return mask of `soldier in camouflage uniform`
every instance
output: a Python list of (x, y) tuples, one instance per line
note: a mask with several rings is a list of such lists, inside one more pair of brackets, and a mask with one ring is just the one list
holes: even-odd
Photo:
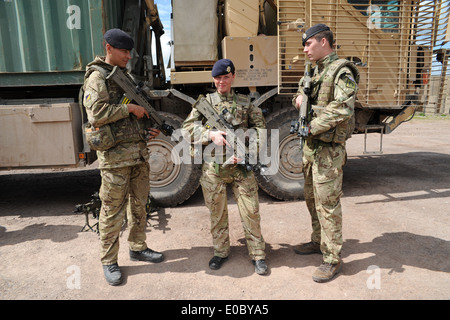
[(149, 116), (147, 112), (143, 107), (133, 104), (120, 104), (124, 91), (113, 82), (105, 78), (111, 72), (114, 66), (125, 68), (130, 58), (130, 51), (134, 45), (132, 38), (126, 33), (118, 29), (111, 29), (104, 34), (106, 53), (106, 57), (98, 57), (87, 66), (82, 97), (89, 123), (93, 130), (108, 128), (111, 138), (114, 142), (114, 146), (97, 150), (98, 161), (101, 172), (102, 182), (99, 194), (102, 204), (99, 219), (99, 227), (101, 247), (101, 257), (105, 278), (110, 285), (118, 285), (123, 281), (117, 261), (119, 248), (119, 235), (126, 214), (130, 228), (128, 240), (131, 260), (158, 262), (163, 261), (163, 255), (148, 248), (145, 241), (146, 213), (146, 205), (149, 194), (149, 169), (147, 143), (145, 136), (149, 132), (151, 140), (159, 134), (159, 130), (145, 128), (143, 118)]
[[(213, 241), (214, 255), (209, 263), (209, 267), (214, 270), (219, 269), (227, 259), (230, 252), (230, 247), (226, 184), (231, 184), (233, 195), (237, 203), (243, 226), (249, 254), (255, 267), (255, 273), (262, 275), (267, 273), (267, 265), (265, 261), (265, 242), (261, 233), (257, 182), (252, 171), (248, 171), (242, 166), (236, 163), (240, 160), (233, 156), (233, 164), (229, 166), (223, 166), (226, 157), (220, 156), (224, 161), (216, 161), (217, 153), (209, 155), (203, 154), (202, 176), (200, 180), (206, 205), (210, 211), (211, 225), (211, 232)], [(262, 112), (259, 108), (252, 105), (248, 96), (235, 93), (231, 88), (232, 82), (236, 76), (233, 62), (225, 58), (215, 63), (212, 74), (217, 91), (212, 94), (207, 94), (206, 98), (220, 115), (225, 107), (233, 117), (234, 130), (252, 128), (257, 130), (265, 128), (265, 122)], [(194, 104), (191, 112), (185, 121), (183, 127), (191, 137), (199, 137), (198, 141), (193, 142), (206, 146), (213, 142), (225, 155), (224, 146), (229, 144), (225, 139), (226, 132), (211, 130), (202, 125), (207, 121), (196, 108)]]
[[(342, 195), (343, 167), (346, 161), (346, 155), (345, 142), (353, 128), (351, 124), (353, 114), (359, 76), (358, 70), (352, 63), (344, 59), (339, 59), (333, 48), (333, 34), (327, 25), (319, 24), (308, 29), (303, 36), (304, 51), (308, 56), (310, 60), (316, 62), (311, 85), (311, 102), (314, 111), (309, 127), (309, 134), (304, 144), (303, 151), (304, 193), (306, 203), (312, 219), (312, 229), (311, 242), (301, 244), (294, 249), (297, 254), (323, 253), (323, 261), (321, 265), (313, 274), (313, 280), (317, 282), (325, 282), (330, 280), (342, 269), (342, 261), (340, 255), (343, 242), (342, 233), (342, 211), (340, 199)], [(298, 109), (302, 104), (303, 78), (299, 81), (299, 90), (293, 101), (293, 105)]]

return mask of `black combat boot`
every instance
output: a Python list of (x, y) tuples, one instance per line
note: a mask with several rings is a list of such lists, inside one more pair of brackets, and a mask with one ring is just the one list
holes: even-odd
[(157, 263), (162, 262), (164, 259), (164, 255), (161, 253), (152, 250), (148, 248), (142, 251), (129, 251), (131, 261), (143, 261)]
[(120, 271), (119, 267), (117, 263), (113, 263), (115, 264), (107, 265), (103, 265), (103, 269), (105, 278), (108, 283), (109, 284), (113, 286), (120, 285), (122, 282), (122, 275)]
[(227, 261), (228, 257), (224, 257), (224, 258), (217, 256), (213, 256), (213, 258), (209, 261), (209, 265), (210, 269), (215, 270), (217, 270), (221, 268), (222, 264), (226, 261)]
[(264, 275), (267, 274), (268, 268), (267, 264), (266, 264), (265, 260), (261, 259), (262, 260), (254, 260), (252, 261), (255, 266), (255, 272), (260, 275)]

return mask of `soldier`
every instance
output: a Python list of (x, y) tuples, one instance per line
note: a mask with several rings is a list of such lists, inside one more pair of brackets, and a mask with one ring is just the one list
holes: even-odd
[[(342, 269), (342, 261), (340, 257), (342, 245), (342, 212), (340, 199), (342, 195), (343, 167), (346, 161), (346, 154), (345, 143), (349, 133), (352, 129), (350, 125), (353, 114), (359, 76), (358, 70), (352, 63), (344, 59), (339, 59), (333, 48), (333, 34), (329, 27), (323, 24), (318, 24), (308, 29), (303, 36), (304, 51), (310, 60), (317, 63), (313, 73), (311, 87), (311, 103), (313, 107), (312, 119), (309, 125), (309, 134), (305, 141), (303, 149), (304, 194), (306, 204), (312, 218), (312, 228), (311, 241), (300, 245), (294, 249), (296, 253), (303, 254), (322, 253), (323, 261), (313, 274), (312, 279), (317, 282), (325, 282), (330, 280)], [(303, 80), (301, 78), (297, 95), (293, 99), (293, 105), (298, 109), (302, 104)]]
[[(222, 161), (216, 161), (216, 157), (203, 156), (202, 175), (200, 181), (206, 205), (210, 211), (211, 229), (214, 251), (214, 256), (209, 262), (209, 267), (214, 270), (218, 270), (228, 258), (230, 248), (226, 184), (231, 184), (233, 195), (237, 203), (244, 229), (248, 250), (257, 274), (263, 275), (267, 273), (267, 265), (265, 261), (265, 242), (261, 233), (258, 192), (258, 186), (252, 171), (248, 171), (242, 166), (237, 164), (239, 160), (234, 155), (232, 166), (224, 166)], [(235, 93), (231, 88), (235, 75), (235, 68), (231, 60), (221, 59), (214, 64), (212, 71), (212, 76), (217, 91), (212, 94), (207, 94), (206, 98), (220, 115), (225, 108), (233, 117), (233, 125), (235, 129), (255, 128), (256, 130), (265, 129), (265, 122), (262, 112), (259, 108), (252, 105), (248, 96)], [(197, 132), (200, 137), (199, 141), (193, 141), (206, 146), (212, 142), (223, 151), (225, 145), (229, 145), (225, 138), (226, 132), (209, 129), (200, 124), (206, 122), (205, 118), (196, 108), (194, 104), (191, 112), (183, 124), (183, 128), (195, 139)]]
[(124, 92), (112, 81), (106, 80), (106, 76), (111, 72), (114, 66), (125, 68), (131, 57), (130, 52), (134, 45), (133, 39), (124, 31), (117, 29), (111, 29), (104, 33), (106, 57), (98, 57), (87, 66), (84, 85), (83, 102), (89, 122), (95, 132), (105, 131), (110, 140), (114, 141), (113, 146), (107, 146), (97, 149), (97, 154), (102, 180), (99, 194), (102, 204), (99, 219), (99, 227), (101, 247), (101, 261), (106, 281), (111, 285), (119, 285), (122, 281), (122, 276), (118, 265), (119, 235), (126, 213), (130, 229), (128, 239), (130, 260), (136, 260), (154, 262), (160, 262), (164, 259), (163, 254), (153, 251), (147, 247), (145, 230), (146, 224), (146, 205), (150, 191), (149, 178), (149, 156), (147, 148), (146, 136), (148, 132), (151, 140), (159, 134), (159, 130), (145, 128), (143, 118), (149, 116), (146, 110), (141, 106), (134, 104), (120, 104)]

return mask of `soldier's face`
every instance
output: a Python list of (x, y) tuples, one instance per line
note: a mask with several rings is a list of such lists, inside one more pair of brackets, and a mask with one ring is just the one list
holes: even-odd
[(231, 87), (234, 80), (235, 79), (235, 75), (231, 73), (227, 73), (229, 74), (221, 75), (217, 76), (213, 78), (215, 86), (220, 94), (225, 94), (231, 92)]
[(130, 50), (114, 48), (108, 44), (106, 44), (107, 53), (107, 57), (106, 62), (114, 66), (118, 66), (121, 68), (125, 68), (128, 62), (131, 58)]
[(328, 54), (326, 50), (325, 51), (326, 46), (329, 46), (327, 41), (324, 37), (319, 41), (312, 37), (305, 42), (304, 51), (310, 60), (314, 62), (319, 60), (326, 56)]

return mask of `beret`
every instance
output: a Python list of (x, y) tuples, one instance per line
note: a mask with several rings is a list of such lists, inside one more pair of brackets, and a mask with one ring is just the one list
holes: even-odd
[(230, 73), (230, 72), (234, 74), (235, 70), (235, 69), (234, 65), (232, 61), (228, 59), (220, 59), (222, 60), (218, 60), (214, 65), (212, 69), (212, 77), (215, 77), (220, 75), (224, 75)]
[(106, 42), (115, 48), (120, 49), (124, 49), (129, 50), (133, 49), (134, 45), (134, 42), (130, 35), (123, 31), (119, 29), (110, 29), (104, 34), (104, 38)]
[(303, 34), (302, 41), (303, 46), (305, 45), (306, 41), (315, 35), (323, 31), (329, 31), (330, 29), (327, 25), (323, 24), (317, 24), (311, 27)]

